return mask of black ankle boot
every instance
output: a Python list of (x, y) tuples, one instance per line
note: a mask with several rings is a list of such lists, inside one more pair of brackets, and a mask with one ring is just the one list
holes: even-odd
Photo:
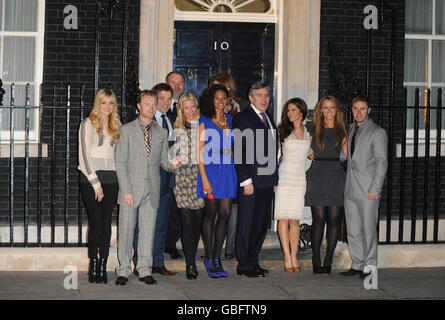
[(323, 270), (321, 266), (317, 265), (313, 265), (313, 273), (316, 274), (322, 274), (323, 272)]
[(325, 265), (327, 266), (323, 266), (322, 269), (322, 273), (325, 274), (330, 274), (331, 272), (331, 265)]
[(187, 279), (192, 280), (192, 279), (196, 279), (198, 274), (195, 264), (191, 264), (186, 266), (186, 275)]
[(98, 281), (95, 282), (99, 283), (103, 283), (106, 284), (107, 282), (107, 270), (106, 272), (107, 259), (105, 259), (101, 258), (100, 260), (98, 272)]
[(89, 275), (88, 279), (90, 283), (92, 283), (96, 282), (98, 274), (99, 260), (96, 258), (91, 258), (90, 261), (88, 275)]

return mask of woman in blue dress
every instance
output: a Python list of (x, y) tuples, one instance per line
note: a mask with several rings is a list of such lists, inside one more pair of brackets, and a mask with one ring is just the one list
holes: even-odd
[(229, 101), (228, 89), (222, 85), (214, 85), (209, 90), (201, 106), (201, 117), (199, 121), (199, 139), (198, 148), (199, 156), (198, 165), (197, 196), (205, 200), (205, 213), (202, 225), (202, 234), (205, 253), (204, 264), (210, 277), (216, 278), (228, 276), (222, 267), (220, 257), (224, 240), (226, 235), (231, 211), (232, 202), (237, 192), (237, 181), (232, 152), (232, 147), (234, 139), (232, 133), (232, 120), (229, 114), (223, 112)]

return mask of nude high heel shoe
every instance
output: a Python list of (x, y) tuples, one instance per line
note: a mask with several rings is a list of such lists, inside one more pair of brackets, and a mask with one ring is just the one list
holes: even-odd
[(287, 273), (293, 273), (294, 271), (292, 267), (290, 268), (284, 267), (284, 271)]

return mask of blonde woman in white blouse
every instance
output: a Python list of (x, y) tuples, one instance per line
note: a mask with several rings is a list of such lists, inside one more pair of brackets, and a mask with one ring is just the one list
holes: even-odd
[(106, 265), (109, 252), (109, 247), (111, 235), (111, 222), (112, 212), (116, 203), (119, 188), (115, 169), (114, 148), (120, 137), (119, 131), (120, 121), (116, 96), (111, 89), (100, 89), (97, 93), (94, 100), (94, 106), (88, 117), (81, 122), (79, 132), (79, 164), (78, 168), (81, 172), (80, 179), (80, 189), (88, 214), (89, 219), (88, 242), (88, 255), (90, 260), (89, 269), (89, 282), (106, 283), (107, 279)]

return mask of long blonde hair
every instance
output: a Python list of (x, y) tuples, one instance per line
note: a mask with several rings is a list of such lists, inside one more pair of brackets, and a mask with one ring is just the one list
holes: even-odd
[(341, 109), (339, 100), (333, 96), (323, 96), (317, 103), (315, 107), (314, 116), (314, 122), (315, 130), (316, 142), (319, 148), (324, 152), (325, 137), (324, 130), (325, 132), (324, 121), (322, 114), (322, 106), (324, 101), (329, 100), (333, 102), (336, 109), (336, 113), (334, 121), (334, 131), (336, 138), (336, 142), (335, 147), (339, 148), (341, 141), (340, 141), (342, 134), (347, 135), (345, 119), (344, 114)]
[(108, 122), (107, 126), (109, 134), (114, 143), (117, 143), (120, 137), (119, 129), (120, 123), (120, 117), (118, 114), (118, 106), (117, 99), (113, 91), (107, 88), (103, 88), (98, 91), (95, 97), (94, 101), (94, 105), (92, 110), (89, 115), (89, 118), (98, 135), (103, 138), (103, 123), (101, 119), (100, 105), (106, 97), (112, 97), (114, 108), (112, 112), (108, 118)]
[(183, 103), (188, 100), (193, 100), (196, 106), (197, 110), (197, 112), (194, 120), (198, 120), (200, 117), (200, 109), (199, 109), (197, 100), (193, 93), (189, 92), (185, 93), (181, 96), (177, 105), (177, 117), (174, 124), (175, 128), (180, 128), (185, 130), (184, 121), (185, 120), (183, 116)]

